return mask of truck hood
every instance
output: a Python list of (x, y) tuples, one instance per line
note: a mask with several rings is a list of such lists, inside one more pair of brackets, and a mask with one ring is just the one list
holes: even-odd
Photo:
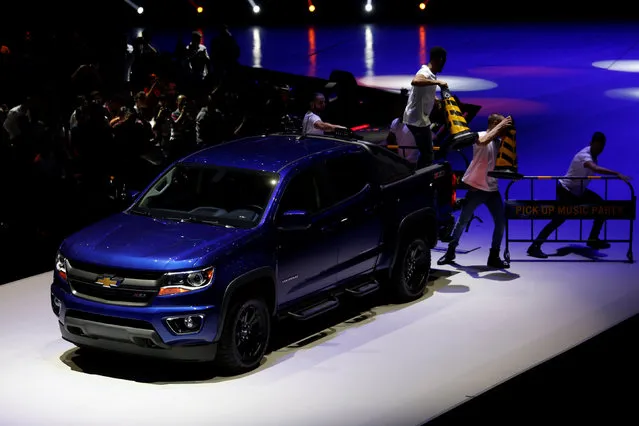
[(248, 235), (252, 230), (233, 228), (208, 224), (190, 223), (120, 213), (89, 226), (65, 239), (60, 250), (71, 262), (76, 261), (105, 266), (131, 269), (161, 271), (181, 270), (208, 265), (217, 254), (228, 249), (241, 238)]

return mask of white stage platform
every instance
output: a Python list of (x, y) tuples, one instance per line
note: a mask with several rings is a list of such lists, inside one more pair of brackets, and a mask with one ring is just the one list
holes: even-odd
[[(29, 425), (208, 424), (241, 425), (417, 425), (566, 350), (639, 312), (639, 265), (624, 263), (595, 262), (577, 263), (577, 255), (567, 256), (571, 262), (533, 262), (515, 261), (508, 272), (484, 270), (491, 224), (486, 212), (479, 210), (486, 224), (473, 223), (471, 232), (464, 235), (460, 249), (484, 246), (457, 259), (462, 266), (439, 268), (425, 298), (409, 305), (377, 307), (363, 313), (363, 321), (338, 324), (325, 330), (324, 337), (299, 349), (292, 344), (273, 353), (259, 370), (238, 378), (215, 378), (205, 372), (200, 374), (172, 371), (164, 364), (137, 363), (119, 358), (89, 362), (60, 338), (56, 319), (49, 308), (50, 272), (0, 286), (0, 425)], [(525, 243), (512, 246), (513, 259), (524, 259)], [(628, 247), (621, 244), (609, 250), (623, 258)], [(439, 252), (432, 253), (434, 266)]]

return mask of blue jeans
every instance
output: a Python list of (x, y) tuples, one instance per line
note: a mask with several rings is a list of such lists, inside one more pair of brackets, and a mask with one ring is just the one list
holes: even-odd
[(499, 251), (502, 243), (506, 222), (503, 201), (499, 191), (491, 191), (491, 192), (474, 189), (469, 189), (465, 197), (465, 202), (461, 210), (460, 215), (452, 233), (452, 239), (449, 244), (450, 249), (456, 247), (464, 230), (472, 218), (475, 211), (481, 204), (485, 204), (494, 221), (494, 228), (492, 238), (491, 249)]

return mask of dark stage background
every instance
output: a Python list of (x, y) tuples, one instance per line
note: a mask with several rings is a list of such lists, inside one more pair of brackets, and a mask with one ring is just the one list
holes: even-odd
[[(335, 23), (360, 23), (365, 21), (407, 23), (414, 22), (443, 22), (451, 24), (458, 22), (495, 22), (498, 26), (512, 22), (541, 21), (626, 20), (636, 19), (639, 15), (637, 11), (622, 0), (610, 0), (604, 3), (593, 3), (569, 1), (515, 1), (429, 0), (424, 11), (419, 8), (420, 0), (372, 0), (374, 9), (370, 14), (364, 11), (365, 0), (315, 0), (316, 11), (309, 13), (307, 0), (255, 0), (262, 10), (259, 14), (254, 14), (248, 0), (135, 0), (135, 4), (144, 7), (145, 13), (140, 16), (133, 7), (123, 0), (81, 0), (49, 1), (39, 0), (35, 2), (4, 2), (2, 12), (5, 22), (1, 26), (4, 32), (18, 27), (27, 28), (57, 27), (64, 25), (98, 28), (106, 30), (134, 25), (174, 26), (205, 25), (222, 22), (232, 25), (252, 24), (269, 25), (289, 25), (313, 22), (326, 24)], [(203, 14), (196, 13), (197, 5), (203, 7)]]

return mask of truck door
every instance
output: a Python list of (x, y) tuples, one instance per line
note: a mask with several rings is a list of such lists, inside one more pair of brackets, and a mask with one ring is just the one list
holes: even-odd
[(375, 267), (380, 250), (380, 245), (383, 228), (382, 216), (379, 212), (381, 199), (377, 190), (369, 178), (369, 168), (367, 162), (368, 153), (362, 148), (355, 152), (329, 159), (324, 162), (324, 170), (331, 189), (331, 201), (330, 214), (334, 221), (331, 225), (336, 237), (338, 252), (337, 266), (339, 280), (349, 279), (370, 271)]
[(325, 183), (320, 177), (316, 169), (306, 169), (297, 173), (286, 185), (277, 210), (275, 220), (276, 227), (283, 222), (282, 217), (287, 212), (305, 213), (306, 219), (301, 219), (309, 224), (307, 229), (278, 229), (277, 234), (277, 277), (280, 297), (279, 302), (286, 303), (311, 294), (329, 286), (337, 281), (338, 237), (331, 226), (334, 220), (323, 208), (326, 197)]

